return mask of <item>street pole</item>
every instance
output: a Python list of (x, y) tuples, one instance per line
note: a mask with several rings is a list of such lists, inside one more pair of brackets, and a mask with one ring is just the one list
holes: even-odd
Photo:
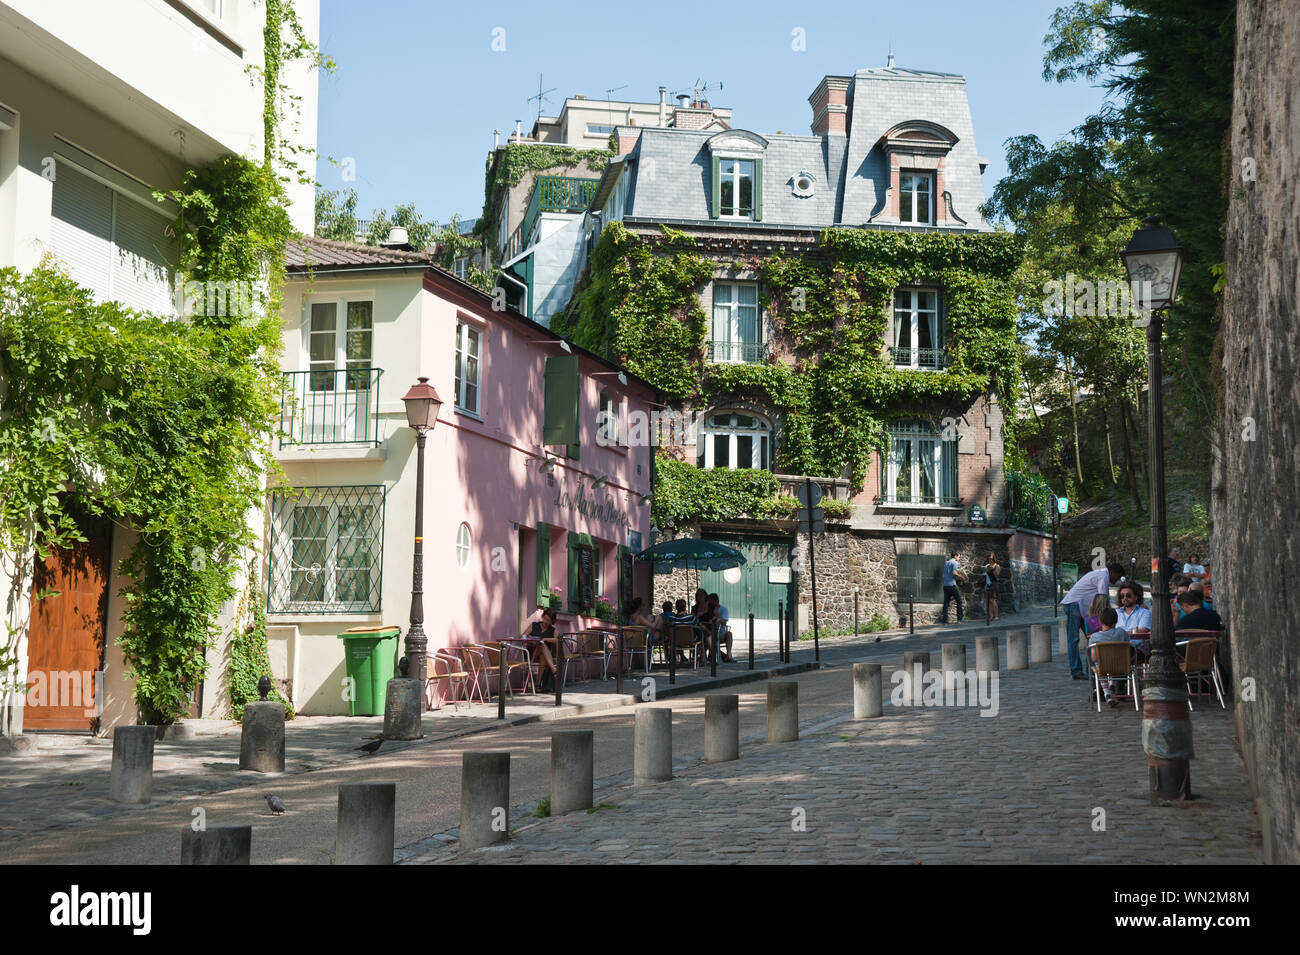
[(417, 429), (417, 468), (412, 600), (409, 619), (410, 623), (405, 642), (410, 675), (417, 680), (420, 688), (421, 709), (427, 708), (424, 689), (426, 685), (427, 661), (427, 639), (423, 629), (424, 616), (422, 599), (423, 581), (423, 523), (426, 429)]
[(812, 614), (814, 637), (815, 660), (820, 661), (817, 610), (816, 581), (813, 522), (812, 517), (814, 508), (811, 490), (812, 482), (809, 476), (806, 480), (809, 520), (809, 557), (811, 584)]
[(1059, 604), (1061, 598), (1059, 576), (1058, 551), (1059, 521), (1059, 508), (1054, 506), (1054, 513), (1052, 517), (1052, 526), (1053, 530), (1052, 543), (1053, 591), (1053, 603), (1054, 619), (1058, 616)]
[(1191, 797), (1189, 761), (1192, 755), (1192, 735), (1185, 678), (1175, 658), (1173, 640), (1173, 625), (1166, 568), (1163, 558), (1167, 552), (1161, 340), (1163, 318), (1161, 310), (1152, 310), (1147, 328), (1149, 445), (1151, 457), (1149, 480), (1152, 554), (1152, 602), (1151, 655), (1147, 685), (1143, 691), (1144, 721), (1143, 738), (1148, 758), (1149, 790), (1153, 797), (1182, 800)]

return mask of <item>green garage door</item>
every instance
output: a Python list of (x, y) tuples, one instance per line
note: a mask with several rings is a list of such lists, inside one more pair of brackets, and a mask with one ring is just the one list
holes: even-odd
[(711, 593), (718, 593), (722, 604), (728, 607), (737, 639), (744, 639), (744, 620), (750, 612), (755, 615), (756, 636), (775, 638), (778, 615), (778, 604), (783, 600), (788, 610), (793, 594), (793, 584), (769, 583), (769, 568), (791, 568), (792, 542), (788, 539), (728, 538), (713, 536), (709, 538), (737, 549), (747, 557), (747, 563), (738, 568), (741, 578), (735, 583), (726, 582), (724, 572), (701, 571), (699, 584)]

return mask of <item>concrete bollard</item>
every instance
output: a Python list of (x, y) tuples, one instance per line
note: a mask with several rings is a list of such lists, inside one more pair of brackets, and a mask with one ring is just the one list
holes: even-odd
[(387, 683), (385, 703), (383, 740), (413, 740), (423, 737), (421, 718), (423, 703), (423, 690), (418, 680), (411, 678), (392, 678)]
[(941, 648), (941, 658), (942, 672), (946, 674), (955, 672), (964, 674), (966, 670), (966, 647), (962, 644), (943, 644)]
[(551, 747), (550, 804), (551, 816), (559, 816), (578, 809), (588, 809), (593, 806), (594, 780), (594, 732), (590, 730), (557, 730), (552, 732)]
[(853, 667), (854, 701), (854, 719), (860, 719), (878, 717), (883, 714), (882, 672), (880, 664), (871, 663), (855, 663)]
[(1051, 634), (1051, 626), (1046, 624), (1033, 624), (1031, 628), (1031, 663), (1050, 663), (1052, 659)]
[(1025, 630), (1014, 630), (1007, 633), (1007, 670), (1024, 670), (1029, 668), (1029, 632)]
[(976, 641), (976, 669), (978, 673), (989, 672), (997, 672), (999, 668), (999, 657), (998, 638), (994, 636), (977, 636)]
[(767, 683), (767, 739), (768, 743), (790, 742), (798, 740), (798, 682), (790, 680), (778, 681), (774, 680)]
[(462, 758), (461, 811), (458, 847), (462, 850), (474, 849), (504, 841), (508, 838), (508, 814), (510, 802), (510, 752), (464, 752)]
[(338, 817), (335, 865), (391, 865), (393, 861), (395, 814), (395, 783), (340, 784), (338, 794)]
[(923, 651), (904, 651), (904, 669), (907, 677), (903, 683), (903, 701), (905, 705), (920, 705), (923, 681), (930, 668), (930, 653)]
[(181, 865), (250, 865), (252, 825), (211, 825), (198, 832), (187, 826), (182, 829), (181, 848)]
[(705, 696), (705, 758), (707, 762), (719, 762), (739, 759), (739, 696), (732, 694), (713, 694)]
[(152, 797), (152, 778), (154, 749), (157, 727), (152, 725), (120, 725), (114, 728), (113, 739), (113, 752), (110, 779), (110, 799), (117, 802), (132, 804), (148, 804)]
[(670, 780), (672, 776), (672, 709), (660, 709), (638, 708), (635, 714), (634, 747), (634, 782), (638, 784)]
[(1058, 649), (1060, 654), (1064, 655), (1068, 654), (1068, 642), (1069, 638), (1068, 631), (1068, 619), (1064, 617), (1058, 619), (1057, 624), (1059, 633), (1058, 640)]
[(242, 724), (239, 769), (265, 773), (282, 773), (285, 768), (285, 712), (282, 704), (275, 702), (248, 702), (244, 708)]

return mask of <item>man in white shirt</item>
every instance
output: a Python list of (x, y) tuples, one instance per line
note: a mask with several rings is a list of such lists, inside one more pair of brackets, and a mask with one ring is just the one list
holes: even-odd
[(1087, 617), (1090, 605), (1096, 595), (1105, 595), (1109, 601), (1110, 587), (1119, 581), (1124, 572), (1121, 564), (1113, 562), (1106, 568), (1095, 570), (1083, 575), (1067, 593), (1060, 603), (1067, 611), (1067, 640), (1069, 665), (1072, 678), (1078, 680), (1087, 680), (1087, 664), (1079, 655), (1078, 640), (1084, 636), (1083, 620)]

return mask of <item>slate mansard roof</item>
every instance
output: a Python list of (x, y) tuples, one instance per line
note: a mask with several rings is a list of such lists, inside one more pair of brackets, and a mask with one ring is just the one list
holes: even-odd
[[(812, 135), (764, 134), (767, 146), (763, 152), (762, 221), (751, 226), (825, 228), (835, 226), (865, 226), (883, 209), (888, 185), (888, 163), (880, 139), (900, 124), (918, 120), (945, 128), (956, 138), (944, 164), (945, 190), (951, 194), (953, 212), (966, 223), (946, 222), (945, 228), (992, 231), (978, 210), (985, 200), (964, 76), (888, 67), (856, 71), (849, 94), (849, 132)], [(711, 154), (708, 141), (716, 132), (647, 128), (639, 130), (639, 142), (630, 157), (636, 170), (624, 214), (629, 220), (710, 222)], [(816, 189), (811, 197), (796, 197), (790, 183), (800, 172), (813, 175)]]

